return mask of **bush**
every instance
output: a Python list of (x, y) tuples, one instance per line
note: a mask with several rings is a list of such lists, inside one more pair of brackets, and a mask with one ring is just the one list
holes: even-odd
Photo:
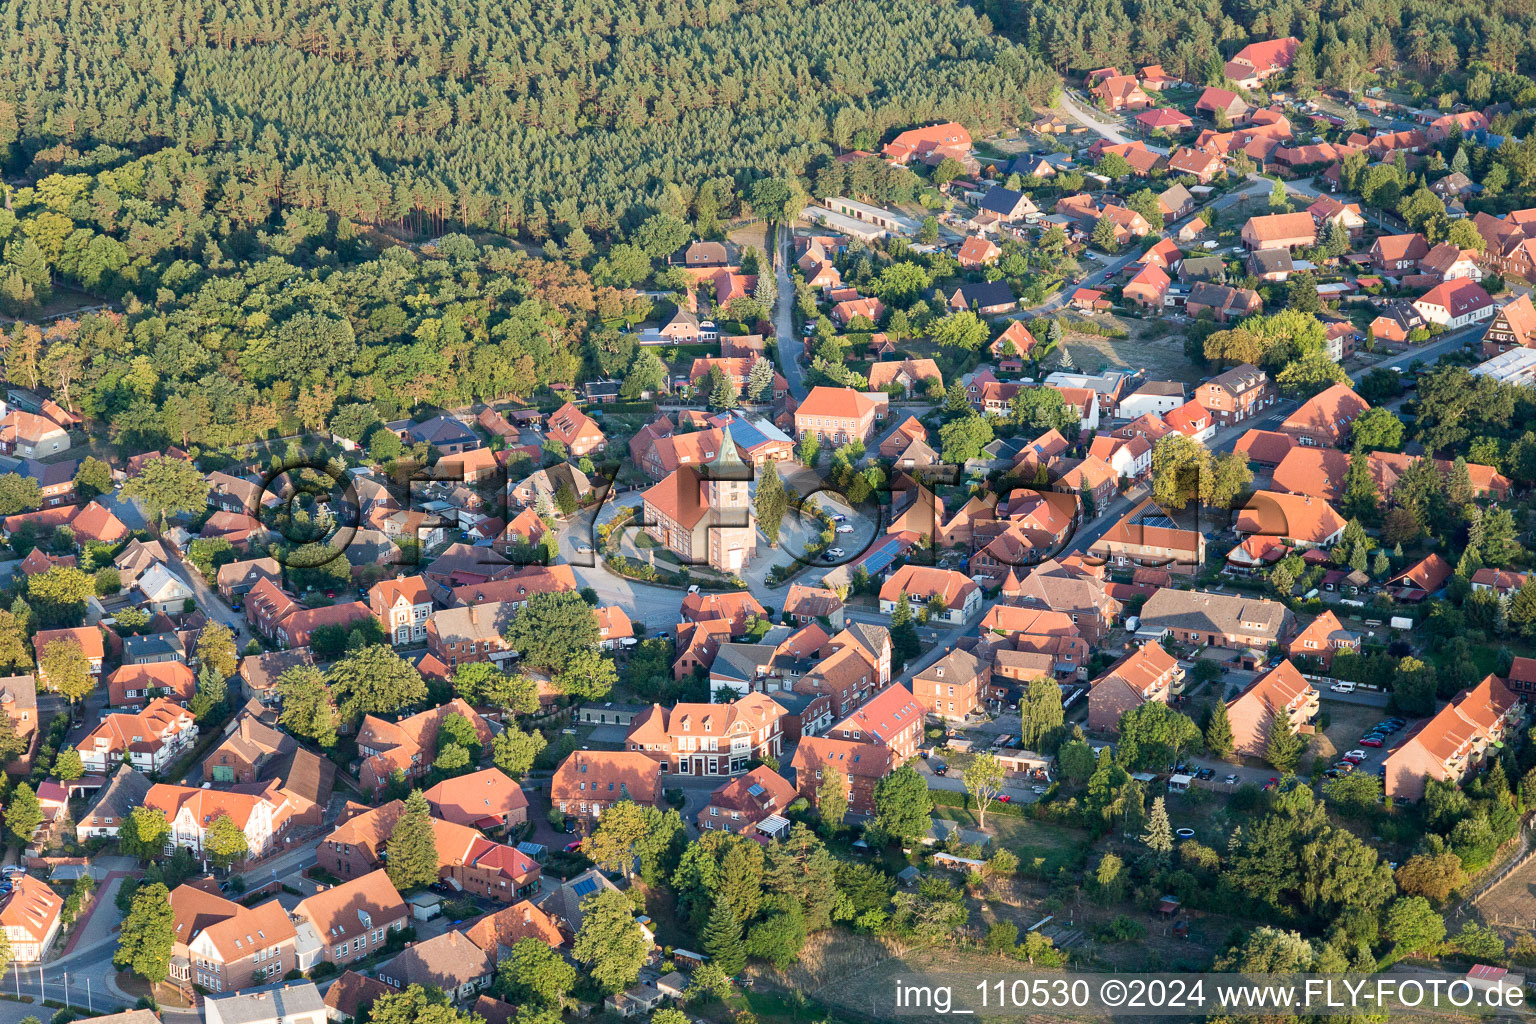
[(337, 965), (328, 961), (322, 961), (314, 966), (308, 973), (309, 979), (313, 981), (323, 979), (339, 973)]

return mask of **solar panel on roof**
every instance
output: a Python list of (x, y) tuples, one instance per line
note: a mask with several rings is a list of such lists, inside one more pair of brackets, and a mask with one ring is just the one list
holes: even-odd
[(595, 880), (588, 878), (575, 883), (572, 887), (573, 891), (579, 896), (584, 897), (596, 891), (598, 886)]
[(759, 784), (755, 783), (749, 786), (748, 793), (754, 797), (762, 795), (765, 791), (763, 787)]
[(1176, 528), (1176, 524), (1173, 519), (1162, 513), (1148, 513), (1139, 520), (1139, 524), (1147, 527), (1151, 527), (1172, 529)]

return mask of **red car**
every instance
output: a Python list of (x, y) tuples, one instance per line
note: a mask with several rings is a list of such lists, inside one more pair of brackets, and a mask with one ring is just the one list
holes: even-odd
[(1362, 747), (1368, 747), (1379, 748), (1383, 746), (1383, 742), (1381, 738), (1372, 736), (1359, 740)]
[(1277, 777), (1272, 777), (1264, 784), (1263, 789), (1267, 791), (1277, 788), (1279, 780)]
[(999, 802), (1004, 803), (1011, 803), (1011, 796), (1007, 794), (1003, 794), (998, 797)]
[(583, 843), (580, 840), (567, 843), (564, 850), (569, 853), (579, 851)]

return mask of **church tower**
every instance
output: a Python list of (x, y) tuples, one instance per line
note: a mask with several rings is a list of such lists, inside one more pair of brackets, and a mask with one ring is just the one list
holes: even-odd
[(750, 471), (742, 459), (727, 427), (722, 429), (722, 441), (716, 457), (707, 464), (706, 498), (709, 507), (721, 511), (746, 509), (750, 507), (749, 484)]

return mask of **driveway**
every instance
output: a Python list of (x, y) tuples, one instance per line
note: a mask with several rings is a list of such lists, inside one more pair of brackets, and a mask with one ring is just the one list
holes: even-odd
[(580, 512), (558, 528), (559, 560), (571, 566), (579, 587), (589, 587), (596, 591), (601, 606), (621, 605), (633, 620), (644, 623), (650, 630), (673, 628), (681, 619), (681, 606), (685, 591), (647, 584), (621, 577), (601, 565), (598, 557), (595, 524), (611, 522), (623, 508), (638, 508), (642, 501), (643, 491), (632, 490), (612, 497), (597, 508)]

